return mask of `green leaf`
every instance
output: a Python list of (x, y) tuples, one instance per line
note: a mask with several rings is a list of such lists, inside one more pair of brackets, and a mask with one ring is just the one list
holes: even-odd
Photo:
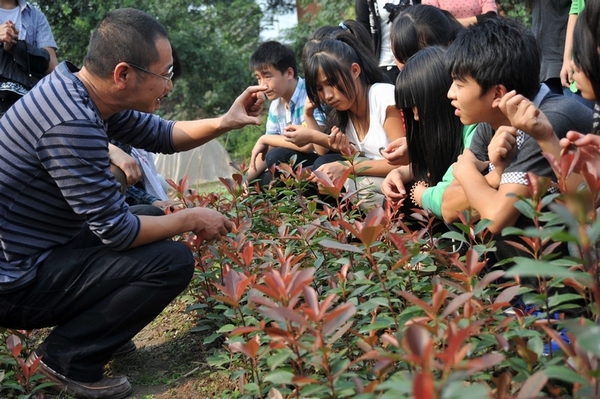
[(284, 370), (276, 370), (269, 373), (264, 377), (264, 381), (271, 382), (278, 385), (281, 384), (291, 384), (294, 374), (288, 371)]
[(468, 243), (468, 239), (462, 234), (460, 232), (454, 231), (450, 231), (443, 234), (442, 234), (441, 238), (449, 239), (452, 240), (456, 240), (462, 242)]
[(527, 202), (522, 200), (518, 200), (514, 205), (514, 207), (518, 209), (521, 213), (530, 219), (534, 219), (535, 218), (535, 214), (534, 210), (531, 205)]
[(570, 302), (582, 299), (581, 295), (569, 293), (565, 294), (563, 294), (555, 295), (551, 296), (548, 300), (550, 308), (552, 309), (559, 305), (564, 303), (566, 302)]
[(483, 219), (479, 221), (478, 221), (474, 228), (474, 234), (478, 234), (485, 230), (486, 229), (493, 223), (491, 220), (487, 219)]
[(228, 324), (223, 326), (216, 332), (219, 333), (224, 333), (233, 331), (236, 327), (236, 326), (232, 324)]
[(551, 379), (556, 379), (575, 384), (576, 383), (582, 384), (586, 384), (586, 380), (570, 368), (563, 366), (551, 366), (544, 369), (543, 372)]
[(328, 239), (324, 239), (319, 242), (319, 244), (327, 248), (337, 249), (340, 250), (353, 252), (358, 253), (364, 253), (363, 249), (360, 248), (350, 244), (344, 244), (337, 241), (330, 240)]
[(573, 271), (564, 266), (558, 265), (548, 261), (541, 261), (533, 259), (520, 257), (516, 257), (512, 259), (516, 264), (507, 271), (505, 277), (513, 277), (517, 276), (524, 277), (532, 277), (543, 276), (553, 278), (570, 278), (589, 287), (592, 283), (591, 276), (585, 272)]
[(281, 350), (271, 353), (267, 358), (267, 364), (272, 371), (284, 363), (288, 360), (295, 354), (290, 350)]
[(254, 383), (248, 383), (244, 385), (244, 389), (247, 393), (252, 394), (258, 394), (259, 392), (259, 388), (258, 384)]
[(467, 385), (462, 381), (453, 381), (446, 387), (443, 390), (441, 398), (444, 399), (453, 399), (476, 398), (487, 398), (491, 397), (491, 393), (488, 387), (482, 384), (476, 383), (471, 384)]
[(205, 344), (210, 344), (214, 342), (217, 338), (224, 336), (220, 333), (214, 333), (204, 339), (203, 342)]
[(567, 330), (575, 336), (579, 346), (588, 352), (592, 353), (595, 357), (600, 357), (600, 326), (588, 324), (582, 327), (577, 321), (567, 321), (565, 323)]

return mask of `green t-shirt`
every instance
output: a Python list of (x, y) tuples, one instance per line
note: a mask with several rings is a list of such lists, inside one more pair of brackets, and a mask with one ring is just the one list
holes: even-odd
[[(582, 11), (585, 5), (585, 0), (572, 0), (569, 14), (572, 15), (579, 15)], [(576, 83), (574, 82), (570, 84), (570, 89), (574, 94), (578, 91), (576, 87)]]
[[(453, 175), (453, 164), (448, 169), (439, 183), (434, 186), (427, 188), (424, 192), (421, 201), (424, 209), (428, 209), (439, 218), (442, 218), (442, 213), (441, 208), (443, 195), (445, 191), (454, 178)], [(472, 125), (463, 126), (463, 144), (464, 148), (469, 148), (477, 124)]]
[(583, 9), (585, 4), (585, 0), (572, 0), (569, 14), (575, 14), (579, 15)]

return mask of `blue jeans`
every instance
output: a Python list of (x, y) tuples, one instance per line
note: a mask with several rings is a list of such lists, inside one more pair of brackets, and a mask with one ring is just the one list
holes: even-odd
[[(46, 260), (39, 266), (35, 280), (24, 288), (0, 296), (0, 325), (10, 328), (27, 329), (56, 326), (36, 352), (51, 369), (76, 381), (93, 382), (101, 379), (103, 367), (109, 360), (113, 352), (131, 339), (150, 322), (187, 286), (193, 274), (194, 260), (190, 250), (182, 243), (166, 240), (120, 252), (116, 251), (105, 245), (85, 225), (78, 236), (65, 245), (54, 249)], [(137, 214), (159, 214), (160, 209), (150, 206), (140, 206), (131, 208)]]

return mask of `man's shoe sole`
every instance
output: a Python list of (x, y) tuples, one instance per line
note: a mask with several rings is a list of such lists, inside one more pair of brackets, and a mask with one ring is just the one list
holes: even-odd
[[(52, 389), (67, 393), (81, 399), (120, 399), (125, 398), (131, 394), (132, 388), (126, 377), (110, 377), (104, 376), (100, 381), (92, 383), (84, 382), (79, 382), (68, 378), (56, 372), (41, 361), (40, 361), (37, 370), (43, 374), (49, 381), (58, 384)], [(27, 365), (31, 366), (38, 357), (34, 350), (26, 361)]]

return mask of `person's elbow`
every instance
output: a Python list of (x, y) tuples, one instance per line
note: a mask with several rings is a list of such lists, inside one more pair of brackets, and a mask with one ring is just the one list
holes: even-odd
[(445, 223), (451, 224), (459, 220), (459, 215), (460, 211), (449, 201), (443, 200), (441, 207), (441, 216)]
[(518, 213), (515, 214), (511, 212), (511, 214), (507, 214), (505, 210), (500, 207), (496, 207), (492, 211), (482, 212), (480, 214), (482, 220), (486, 219), (492, 222), (487, 228), (491, 234), (495, 235), (501, 233), (503, 229), (507, 227), (514, 226), (518, 218)]

